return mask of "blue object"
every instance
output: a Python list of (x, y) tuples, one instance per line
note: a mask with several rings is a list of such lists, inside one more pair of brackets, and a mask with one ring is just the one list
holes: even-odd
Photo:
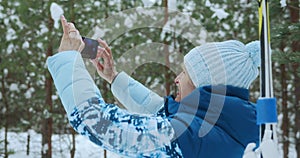
[(185, 158), (242, 158), (245, 148), (249, 143), (254, 142), (258, 144), (259, 140), (259, 126), (256, 125), (256, 106), (249, 102), (249, 90), (247, 89), (230, 86), (219, 85), (215, 86), (205, 86), (195, 89), (192, 93), (181, 100), (181, 102), (176, 102), (172, 97), (168, 97), (165, 106), (167, 116), (168, 116), (176, 134), (176, 139)]
[(277, 117), (276, 102), (276, 98), (259, 98), (257, 102), (257, 124), (259, 125), (269, 123), (276, 123), (277, 121)]

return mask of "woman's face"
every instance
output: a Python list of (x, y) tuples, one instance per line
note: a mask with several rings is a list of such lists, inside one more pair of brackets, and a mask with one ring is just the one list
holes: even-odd
[(178, 88), (177, 90), (177, 94), (175, 100), (176, 101), (178, 102), (186, 96), (190, 94), (195, 88), (195, 87), (192, 82), (191, 79), (190, 79), (188, 74), (185, 70), (184, 65), (183, 67), (183, 71), (176, 77), (174, 81), (176, 84)]

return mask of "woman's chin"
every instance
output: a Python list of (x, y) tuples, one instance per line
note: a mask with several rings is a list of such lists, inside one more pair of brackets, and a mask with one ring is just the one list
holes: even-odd
[(178, 94), (175, 99), (175, 101), (179, 102), (181, 99), (181, 98)]

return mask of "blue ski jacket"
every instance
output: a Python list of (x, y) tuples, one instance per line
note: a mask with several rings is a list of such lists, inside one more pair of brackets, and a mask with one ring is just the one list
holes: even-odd
[(77, 132), (85, 136), (96, 144), (110, 151), (129, 157), (162, 157), (211, 158), (227, 157), (229, 158), (242, 157), (244, 150), (248, 143), (253, 142), (257, 143), (259, 136), (258, 126), (256, 124), (256, 114), (255, 105), (249, 102), (249, 90), (230, 86), (208, 86), (197, 88), (180, 102), (176, 102), (171, 95), (164, 99), (130, 77), (123, 72), (117, 76), (112, 85), (112, 91), (114, 95), (128, 110), (124, 110), (113, 104), (107, 104), (102, 97), (100, 92), (86, 69), (82, 59), (80, 53), (75, 51), (65, 51), (48, 58), (47, 61), (48, 68), (53, 79), (57, 90), (71, 125)]
[(175, 137), (183, 154), (184, 157), (193, 158), (219, 158), (223, 157), (230, 158), (243, 158), (244, 150), (249, 143), (253, 142), (258, 143), (259, 139), (259, 129), (256, 123), (256, 112), (255, 105), (249, 102), (249, 91), (246, 89), (230, 86), (219, 85), (217, 86), (207, 86), (201, 87), (195, 90), (189, 95), (183, 99), (182, 99), (180, 103), (174, 101), (173, 97), (168, 97), (165, 106), (166, 115), (175, 131)]

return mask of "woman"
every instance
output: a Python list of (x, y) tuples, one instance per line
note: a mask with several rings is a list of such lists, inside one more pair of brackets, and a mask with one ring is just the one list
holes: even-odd
[[(117, 73), (114, 68), (111, 51), (105, 42), (100, 39), (98, 41), (104, 48), (99, 48), (97, 57), (93, 62), (100, 76), (112, 84), (112, 92), (128, 110), (123, 110), (113, 104), (107, 104), (103, 99), (99, 90), (85, 68), (80, 53), (84, 46), (79, 32), (72, 23), (68, 23), (66, 19), (62, 16), (61, 20), (64, 32), (58, 54), (47, 59), (48, 68), (51, 74), (72, 127), (79, 133), (86, 136), (93, 142), (107, 150), (130, 157), (185, 157), (189, 158), (208, 157), (225, 157), (234, 158), (242, 157), (244, 150), (248, 143), (253, 142), (257, 143), (259, 138), (259, 131), (256, 122), (256, 110), (255, 105), (249, 102), (249, 87), (258, 74), (259, 50), (258, 43), (254, 42), (246, 46), (238, 41), (230, 41), (210, 43), (192, 49), (184, 58), (183, 71), (176, 77), (175, 82), (178, 86), (179, 92), (176, 97), (169, 96), (163, 99), (133, 79), (123, 72)], [(104, 63), (99, 62), (98, 58), (103, 58)]]

